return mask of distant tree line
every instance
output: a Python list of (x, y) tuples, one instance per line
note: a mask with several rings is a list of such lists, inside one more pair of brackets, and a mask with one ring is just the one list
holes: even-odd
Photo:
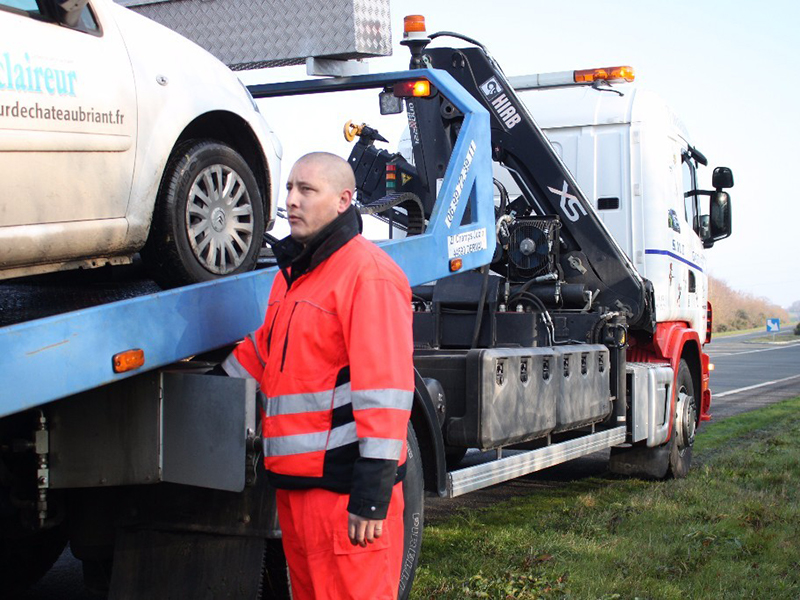
[[(722, 280), (709, 277), (709, 298), (713, 308), (713, 332), (733, 331), (764, 327), (767, 318), (779, 318), (783, 324), (792, 321), (788, 311), (772, 303), (766, 298), (759, 298), (752, 295), (734, 290)], [(799, 301), (794, 305), (800, 305)]]

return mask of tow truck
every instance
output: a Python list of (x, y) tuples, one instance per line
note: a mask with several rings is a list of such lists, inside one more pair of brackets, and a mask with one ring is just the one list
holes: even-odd
[[(598, 214), (613, 203), (604, 192), (589, 200), (569, 168), (565, 140), (604, 125), (581, 123), (562, 132), (561, 154), (537, 125), (515, 88), (533, 84), (509, 80), (481, 44), (457, 34), (468, 48), (430, 48), (430, 43), (453, 33), (427, 35), (422, 17), (408, 17), (403, 42), (412, 54), (409, 71), (249, 86), (254, 98), (376, 88), (385, 112), (406, 110), (412, 154), (377, 149), (380, 133), (369, 125), (347, 127), (347, 135), (358, 138), (349, 159), (356, 175), (360, 210), (387, 220), (401, 234), (381, 244), (406, 273), (413, 288), (416, 388), (410, 426), (401, 598), (408, 598), (419, 558), (425, 493), (451, 498), (610, 447), (612, 471), (655, 478), (686, 475), (696, 428), (710, 414), (709, 361), (702, 348), (711, 326), (701, 262), (692, 253), (730, 235), (730, 169), (716, 168), (711, 191), (692, 189), (658, 197), (647, 178), (664, 166), (679, 183), (682, 155), (692, 169), (706, 158), (669, 126), (621, 120), (619, 163), (630, 175), (615, 197), (631, 235), (623, 248)], [(69, 540), (73, 554), (83, 561), (87, 582), (114, 598), (169, 597), (285, 597), (289, 594), (272, 497), (260, 468), (254, 382), (208, 374), (236, 342), (260, 325), (275, 269), (259, 271), (0, 328), (0, 378), (0, 516), (3, 520), (3, 586), (19, 590), (43, 574)], [(608, 69), (583, 82), (587, 93), (601, 94), (614, 78)], [(494, 459), (459, 468), (469, 449), (494, 452)], [(657, 160), (667, 136), (678, 145)], [(494, 169), (505, 169), (514, 184), (504, 185)], [(694, 300), (674, 303), (677, 287)]]

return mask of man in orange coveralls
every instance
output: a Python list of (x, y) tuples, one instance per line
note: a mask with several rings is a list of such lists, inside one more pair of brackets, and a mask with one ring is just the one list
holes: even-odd
[(397, 598), (403, 550), (403, 509), (402, 480), (405, 473), (406, 436), (414, 385), (411, 292), (405, 275), (387, 254), (358, 233), (358, 216), (351, 202), (355, 186), (352, 169), (344, 159), (328, 153), (312, 153), (301, 158), (290, 172), (286, 203), (291, 235), (272, 246), (282, 273), (274, 278), (264, 324), (240, 344), (223, 365), (229, 375), (256, 377), (266, 398), (262, 413), (265, 465), (270, 482), (277, 490), (277, 505), (294, 600)]

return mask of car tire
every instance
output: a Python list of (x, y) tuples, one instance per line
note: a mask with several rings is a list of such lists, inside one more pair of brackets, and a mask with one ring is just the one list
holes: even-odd
[(191, 140), (176, 147), (166, 167), (155, 206), (150, 233), (141, 254), (154, 280), (161, 286), (167, 288), (210, 280), (251, 270), (256, 266), (265, 228), (264, 205), (258, 185), (250, 167), (237, 151), (222, 143), (211, 140)]

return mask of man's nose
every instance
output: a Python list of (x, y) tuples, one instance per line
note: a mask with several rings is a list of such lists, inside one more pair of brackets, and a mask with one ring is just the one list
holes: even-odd
[(290, 189), (287, 194), (286, 203), (287, 209), (290, 205), (293, 206), (298, 206), (297, 195), (294, 189)]

